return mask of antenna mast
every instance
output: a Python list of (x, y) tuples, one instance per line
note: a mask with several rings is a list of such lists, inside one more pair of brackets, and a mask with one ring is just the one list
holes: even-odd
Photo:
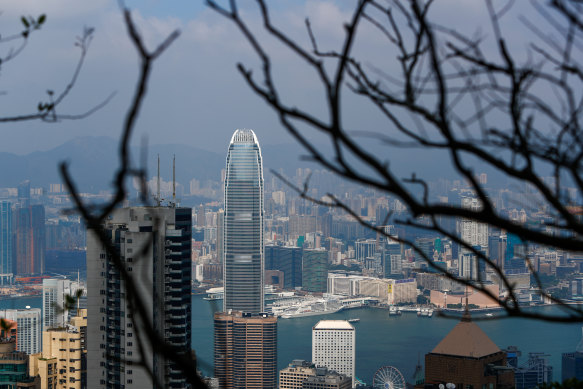
[(160, 160), (159, 155), (158, 153), (158, 157), (157, 176), (157, 193), (156, 198), (157, 206), (160, 206), (161, 201), (160, 194)]
[(172, 159), (172, 205), (176, 207), (176, 155), (175, 153)]
[(175, 171), (175, 155), (174, 153), (173, 160), (173, 194), (172, 201), (175, 205), (176, 203), (176, 194), (175, 190), (176, 188)]

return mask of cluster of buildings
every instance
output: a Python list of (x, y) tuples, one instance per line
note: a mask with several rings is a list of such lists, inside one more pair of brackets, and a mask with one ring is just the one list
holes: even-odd
[[(530, 285), (530, 274), (523, 258), (531, 258), (536, 271), (567, 281), (571, 296), (583, 297), (583, 278), (568, 277), (581, 269), (582, 257), (530, 245), (512, 235), (469, 220), (445, 220), (473, 250), (458, 245), (448, 239), (393, 225), (382, 226), (386, 234), (375, 234), (343, 215), (294, 197), (272, 180), (266, 192), (261, 151), (253, 130), (236, 130), (229, 145), (222, 187), (223, 204), (211, 203), (193, 209), (178, 206), (175, 197), (163, 206), (159, 197), (155, 206), (118, 208), (104, 221), (101, 232), (89, 230), (85, 239), (77, 239), (74, 226), (47, 227), (43, 205), (30, 205), (30, 183), (21, 184), (15, 204), (0, 200), (0, 283), (12, 284), (14, 277), (45, 274), (47, 246), (68, 237), (76, 248), (86, 244), (87, 270), (87, 299), (73, 307), (65, 296), (74, 296), (85, 287), (79, 282), (63, 279), (43, 279), (43, 308), (0, 312), (10, 326), (3, 329), (0, 344), (0, 363), (13, 363), (11, 376), (21, 387), (66, 388), (134, 388), (151, 387), (184, 388), (190, 386), (182, 363), (157, 347), (155, 340), (164, 342), (174, 354), (192, 362), (190, 321), (192, 280), (203, 285), (224, 285), (222, 311), (214, 313), (214, 378), (207, 382), (211, 388), (355, 388), (356, 340), (355, 328), (348, 321), (322, 320), (312, 328), (312, 361), (294, 360), (285, 368), (277, 372), (277, 318), (266, 309), (264, 286), (349, 297), (369, 296), (386, 306), (416, 303), (423, 292), (432, 304), (442, 306), (469, 304), (488, 307), (497, 301), (473, 294), (439, 273), (439, 268), (465, 279), (483, 281), (495, 296), (505, 297), (504, 283), (474, 253), (483, 252), (506, 274), (524, 303), (545, 303)], [(425, 375), (414, 383), (420, 388), (453, 382), (457, 387), (531, 387), (532, 382), (549, 382), (553, 375), (544, 355), (529, 354), (528, 367), (518, 367), (516, 350), (500, 350), (466, 313), (460, 322), (425, 358)], [(365, 193), (343, 199), (367, 221), (379, 222), (392, 212), (406, 212), (398, 201)], [(583, 347), (563, 356), (563, 376), (583, 377)], [(480, 209), (480, 202), (457, 186), (450, 199), (469, 209)], [(318, 185), (310, 195), (329, 187), (335, 191), (344, 186), (322, 172), (316, 172)], [(397, 242), (398, 236), (413, 236), (419, 251)], [(517, 222), (527, 222), (533, 213), (522, 210), (513, 215)], [(295, 176), (299, 184), (311, 173), (301, 168)], [(191, 193), (207, 193), (197, 182), (191, 182)], [(219, 187), (208, 192), (217, 195)]]
[(85, 302), (80, 298), (73, 301), (66, 296), (82, 296), (85, 287), (79, 283), (65, 279), (44, 279), (42, 288), (43, 308), (9, 309), (1, 310), (0, 315), (2, 319), (0, 335), (0, 382), (7, 387), (29, 387), (42, 389), (71, 388), (79, 389), (87, 387), (87, 310), (80, 307)]

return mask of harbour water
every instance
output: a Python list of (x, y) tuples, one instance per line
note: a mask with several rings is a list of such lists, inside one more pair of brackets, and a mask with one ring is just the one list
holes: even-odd
[[(313, 316), (290, 319), (280, 319), (278, 323), (278, 369), (283, 368), (294, 359), (311, 360), (311, 328), (321, 319), (341, 319), (360, 318), (360, 321), (353, 324), (356, 329), (356, 376), (369, 384), (376, 370), (385, 365), (392, 365), (399, 369), (410, 383), (418, 358), (423, 362), (424, 355), (432, 350), (438, 343), (457, 323), (457, 319), (448, 319), (435, 316), (431, 318), (423, 318), (411, 313), (404, 313), (400, 316), (389, 316), (386, 310), (366, 308), (359, 308), (321, 316)], [(521, 363), (526, 363), (529, 352), (544, 352), (550, 355), (549, 360), (554, 369), (554, 380), (560, 380), (561, 368), (561, 353), (574, 351), (581, 338), (581, 324), (558, 324), (532, 320), (511, 318), (480, 321), (477, 323), (499, 347), (517, 346), (522, 352)], [(196, 351), (199, 362), (199, 368), (206, 374), (213, 374), (213, 312), (220, 309), (222, 301), (205, 301), (202, 296), (192, 296), (192, 346)], [(43, 300), (39, 297), (0, 298), (0, 309), (33, 307), (40, 308)], [(540, 308), (544, 312), (558, 312), (558, 307), (548, 306)]]

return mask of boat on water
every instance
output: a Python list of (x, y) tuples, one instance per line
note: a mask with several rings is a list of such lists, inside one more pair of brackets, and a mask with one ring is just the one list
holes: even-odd
[(351, 323), (355, 323), (360, 322), (360, 318), (352, 318), (347, 320), (349, 321), (347, 322)]
[(274, 315), (285, 319), (328, 314), (338, 312), (344, 308), (341, 302), (337, 299), (319, 298), (306, 298), (287, 302), (279, 302), (278, 304), (274, 304), (270, 307), (271, 311)]
[(389, 316), (398, 316), (402, 314), (402, 312), (400, 308), (396, 307), (391, 305), (389, 308)]
[(433, 315), (433, 309), (429, 308), (423, 308), (417, 311), (417, 315), (420, 317), (432, 317)]

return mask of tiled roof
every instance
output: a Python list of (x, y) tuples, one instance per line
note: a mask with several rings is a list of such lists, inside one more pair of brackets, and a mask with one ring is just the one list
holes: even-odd
[(468, 357), (478, 358), (493, 354), (501, 351), (499, 348), (476, 323), (466, 319), (459, 322), (450, 332), (431, 352), (435, 354), (439, 354)]

